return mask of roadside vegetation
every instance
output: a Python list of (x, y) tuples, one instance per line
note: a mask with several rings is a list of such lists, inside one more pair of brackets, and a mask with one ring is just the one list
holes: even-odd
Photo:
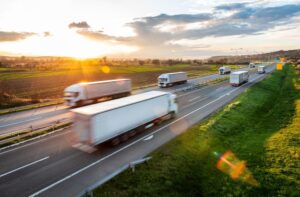
[[(94, 191), (94, 196), (227, 196), (300, 196), (300, 88), (300, 76), (296, 74), (293, 66), (285, 66), (284, 71), (276, 71), (266, 79), (255, 85), (236, 99), (230, 104), (202, 123), (193, 127), (183, 134), (160, 148), (151, 154), (152, 158), (149, 162), (136, 167), (134, 173), (129, 169)], [(236, 169), (236, 165), (230, 166), (224, 162), (224, 154), (227, 150), (232, 152), (231, 157), (227, 161), (237, 164), (242, 164), (246, 160), (246, 167), (237, 173), (225, 173), (231, 169)], [(219, 161), (223, 161), (223, 170), (219, 170), (216, 166)], [(247, 178), (243, 177), (243, 173), (249, 174)], [(248, 177), (250, 173), (252, 180)]]
[(58, 122), (56, 123), (52, 123), (54, 124), (45, 127), (33, 129), (30, 129), (22, 131), (23, 132), (5, 134), (0, 136), (0, 148), (3, 148), (8, 146), (26, 141), (37, 137), (46, 135), (51, 134), (58, 131), (59, 129), (63, 129), (71, 125), (73, 123), (69, 122)]

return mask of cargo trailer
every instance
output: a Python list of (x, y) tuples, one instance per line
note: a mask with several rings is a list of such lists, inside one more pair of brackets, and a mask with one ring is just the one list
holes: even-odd
[(260, 65), (262, 66), (258, 66), (257, 72), (260, 74), (266, 73), (265, 72), (266, 66)]
[(122, 97), (130, 95), (131, 91), (131, 80), (129, 79), (118, 79), (114, 80), (100, 81), (93, 82), (89, 82), (74, 84), (68, 87), (64, 90), (64, 98), (65, 104), (71, 107), (77, 107), (93, 103), (95, 103), (100, 99), (106, 98), (107, 99), (113, 99)]
[(237, 71), (232, 73), (231, 72), (230, 79), (230, 84), (233, 86), (238, 86), (244, 83), (248, 82), (249, 78), (249, 72), (247, 71)]
[(176, 116), (177, 110), (176, 95), (170, 93), (158, 91), (151, 91), (144, 93), (96, 104), (74, 109), (72, 111), (74, 115), (74, 119), (73, 130), (77, 140), (79, 143), (88, 145), (95, 146), (104, 142), (110, 141), (114, 144), (118, 144), (120, 141), (128, 139), (128, 137), (132, 136), (137, 132), (162, 121)]

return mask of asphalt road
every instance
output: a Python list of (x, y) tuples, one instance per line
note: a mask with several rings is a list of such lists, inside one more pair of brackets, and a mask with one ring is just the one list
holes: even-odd
[[(105, 177), (131, 161), (144, 157), (163, 144), (185, 131), (190, 127), (229, 102), (242, 92), (255, 83), (263, 79), (267, 75), (261, 75), (253, 73), (250, 77), (250, 81), (242, 86), (238, 87), (231, 87), (227, 81), (199, 89), (189, 91), (178, 94), (179, 108), (179, 113), (176, 119), (170, 120), (159, 126), (152, 127), (141, 134), (134, 137), (126, 142), (114, 147), (104, 145), (99, 147), (97, 151), (91, 154), (86, 153), (72, 148), (72, 140), (71, 129), (68, 129), (55, 135), (25, 144), (0, 152), (0, 188), (1, 196), (63, 196), (75, 196), (86, 188), (100, 179)], [(267, 70), (272, 71), (275, 66), (270, 66)], [(148, 136), (154, 136), (150, 140), (145, 140)]]
[[(0, 135), (14, 132), (31, 128), (38, 128), (60, 120), (67, 120), (71, 118), (71, 114), (68, 107), (62, 104), (59, 105), (44, 107), (26, 111), (4, 115), (0, 116)], [(158, 87), (152, 87), (133, 91), (133, 95), (134, 94), (145, 92), (153, 90), (160, 90), (170, 92), (175, 90), (179, 88), (185, 87), (197, 83), (201, 83), (210, 80), (214, 80), (214, 79), (226, 77), (225, 75), (214, 74), (207, 76), (191, 79), (189, 80), (187, 84), (184, 84), (177, 86), (162, 89)], [(238, 70), (244, 70), (248, 68), (243, 68)]]

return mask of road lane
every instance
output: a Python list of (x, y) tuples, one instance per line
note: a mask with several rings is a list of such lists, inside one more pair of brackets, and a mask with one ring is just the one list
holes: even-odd
[(39, 162), (43, 161), (50, 158), (49, 157), (48, 155), (47, 157), (45, 157), (41, 159), (37, 160), (25, 165), (12, 170), (4, 173), (5, 174), (0, 174), (0, 178), (1, 178), (8, 175), (20, 170), (24, 169), (25, 168), (35, 164)]

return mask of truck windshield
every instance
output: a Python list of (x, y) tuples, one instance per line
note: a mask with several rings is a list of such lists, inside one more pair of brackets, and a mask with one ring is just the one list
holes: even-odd
[(77, 92), (65, 92), (64, 95), (64, 97), (76, 97), (80, 94)]
[(162, 82), (167, 82), (167, 78), (159, 78), (159, 81)]

